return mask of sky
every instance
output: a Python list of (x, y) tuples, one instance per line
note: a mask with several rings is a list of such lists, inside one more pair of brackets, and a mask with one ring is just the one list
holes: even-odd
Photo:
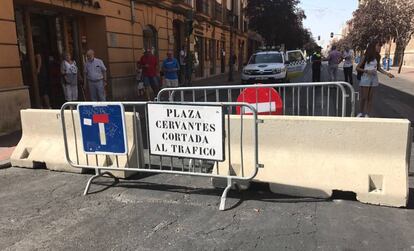
[[(330, 35), (331, 31), (335, 34), (340, 34), (341, 28), (345, 25), (348, 20), (352, 18), (352, 13), (357, 9), (358, 5), (358, 0), (301, 0), (300, 7), (304, 10), (307, 17), (304, 21), (304, 26), (312, 32), (313, 36), (318, 43), (324, 48), (329, 44), (331, 40)], [(316, 38), (321, 35), (321, 39), (319, 42)]]

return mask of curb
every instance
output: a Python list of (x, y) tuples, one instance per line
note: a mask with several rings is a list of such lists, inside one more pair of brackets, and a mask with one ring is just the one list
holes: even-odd
[(11, 167), (11, 163), (9, 158), (8, 160), (1, 160), (0, 163), (0, 169), (3, 169)]
[(6, 168), (11, 167), (11, 162), (10, 157), (12, 154), (15, 148), (16, 147), (0, 147), (0, 169), (2, 169)]

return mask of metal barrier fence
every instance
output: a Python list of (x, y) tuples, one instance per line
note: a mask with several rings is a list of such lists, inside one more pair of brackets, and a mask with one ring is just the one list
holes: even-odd
[(241, 102), (246, 102), (245, 96), (243, 91), (251, 88), (256, 90), (256, 95), (254, 107), (258, 110), (258, 90), (265, 88), (268, 92), (269, 101), (267, 106), (268, 111), (259, 111), (264, 113), (268, 112), (271, 113), (272, 109), (275, 109), (270, 100), (272, 89), (277, 91), (281, 99), (283, 104), (280, 108), (283, 115), (320, 116), (340, 116), (344, 117), (348, 116), (355, 117), (355, 106), (357, 94), (351, 84), (344, 82), (319, 82), (315, 83), (292, 83), (270, 84), (246, 85), (233, 85), (211, 86), (165, 88), (160, 91), (157, 97), (157, 101), (182, 102), (190, 101), (193, 102), (231, 102), (237, 100)]
[[(68, 102), (61, 107), (61, 118), (64, 140), (66, 161), (72, 166), (77, 168), (94, 169), (96, 174), (88, 180), (84, 193), (86, 195), (93, 180), (98, 177), (107, 175), (118, 180), (115, 176), (117, 172), (134, 172), (157, 173), (197, 176), (223, 179), (227, 181), (227, 185), (221, 197), (220, 210), (224, 210), (227, 193), (232, 186), (238, 182), (251, 180), (256, 176), (259, 167), (258, 156), (258, 131), (257, 124), (262, 122), (257, 117), (257, 112), (251, 104), (234, 102), (212, 103), (198, 103), (194, 102), (168, 103), (169, 104), (203, 106), (210, 105), (221, 106), (223, 110), (224, 131), (223, 145), (225, 156), (225, 163), (214, 161), (176, 157), (169, 157), (150, 154), (149, 148), (150, 130), (148, 126), (148, 105), (156, 102), (108, 102), (104, 103), (84, 102)], [(128, 149), (126, 155), (89, 154), (82, 150), (81, 117), (77, 109), (79, 105), (90, 105), (95, 106), (115, 104), (121, 103), (125, 110), (126, 134)], [(232, 124), (230, 118), (240, 118), (240, 127), (251, 125), (245, 123), (253, 123), (253, 131), (249, 132), (242, 129), (239, 136), (230, 138), (232, 131)], [(250, 119), (243, 119), (243, 115), (233, 115), (235, 109), (249, 109)], [(248, 158), (252, 158), (256, 166), (247, 168), (251, 173), (245, 173), (243, 163)], [(254, 145), (245, 146), (243, 142), (243, 136), (249, 133), (254, 139)], [(254, 156), (244, 156), (243, 147), (254, 147)], [(240, 156), (231, 155), (231, 146), (240, 146)], [(241, 164), (241, 171), (237, 172), (231, 170), (233, 161)], [(220, 165), (229, 165), (224, 169), (230, 171), (220, 171)], [(236, 138), (239, 142), (230, 142)]]

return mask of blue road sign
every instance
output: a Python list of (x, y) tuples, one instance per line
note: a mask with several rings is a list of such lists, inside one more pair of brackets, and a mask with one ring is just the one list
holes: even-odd
[(95, 104), (82, 104), (78, 105), (78, 112), (80, 119), (83, 148), (84, 152), (90, 154), (127, 155), (127, 145), (126, 130), (124, 112), (124, 108), (122, 104), (113, 104), (97, 103)]

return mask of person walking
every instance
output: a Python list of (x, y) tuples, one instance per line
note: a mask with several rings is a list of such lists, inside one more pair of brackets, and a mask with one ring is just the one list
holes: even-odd
[(362, 58), (356, 69), (362, 73), (361, 79), (359, 84), (360, 88), (361, 97), (360, 102), (360, 112), (356, 117), (369, 117), (370, 112), (372, 108), (372, 103), (375, 87), (377, 87), (379, 84), (377, 72), (379, 72), (389, 77), (390, 78), (394, 78), (394, 75), (385, 71), (381, 67), (381, 58), (380, 53), (382, 45), (380, 42), (371, 42), (368, 46), (363, 57)]
[(138, 93), (138, 97), (142, 97), (145, 93), (144, 82), (143, 84), (142, 68), (139, 61), (137, 61), (136, 64), (136, 81)]
[(342, 54), (338, 51), (336, 46), (334, 44), (327, 58), (329, 69), (330, 80), (333, 82), (337, 81), (338, 80), (337, 75), (339, 63), (342, 61)]
[(353, 52), (349, 47), (345, 47), (342, 57), (344, 60), (344, 62), (343, 66), (345, 82), (347, 82), (353, 85), (353, 59), (354, 57)]
[(151, 48), (147, 48), (144, 54), (141, 58), (140, 60), (140, 64), (142, 68), (143, 80), (147, 97), (148, 100), (152, 100), (154, 94), (156, 96), (159, 90), (159, 84), (157, 76), (158, 59), (153, 54)]
[(180, 64), (179, 79), (180, 85), (186, 85), (187, 80), (186, 77), (186, 61), (187, 53), (186, 48), (187, 47), (183, 46), (179, 53), (179, 66)]
[(106, 101), (105, 88), (107, 84), (107, 79), (106, 72), (107, 70), (102, 60), (95, 57), (95, 52), (91, 49), (87, 51), (87, 60), (85, 64), (84, 70), (86, 78), (88, 82), (89, 89), (90, 95), (92, 101)]
[(312, 55), (311, 57), (312, 67), (312, 81), (315, 82), (321, 82), (321, 71), (322, 59), (320, 50), (320, 46)]
[(163, 61), (162, 65), (162, 69), (164, 73), (165, 83), (166, 87), (178, 87), (178, 73), (180, 70), (180, 65), (178, 61), (173, 57), (173, 55), (172, 51), (168, 51), (167, 54), (167, 58)]
[(64, 59), (61, 64), (62, 83), (63, 90), (65, 98), (65, 100), (69, 102), (78, 100), (78, 68), (75, 61), (73, 60), (72, 59), (70, 53), (65, 53), (64, 55)]

